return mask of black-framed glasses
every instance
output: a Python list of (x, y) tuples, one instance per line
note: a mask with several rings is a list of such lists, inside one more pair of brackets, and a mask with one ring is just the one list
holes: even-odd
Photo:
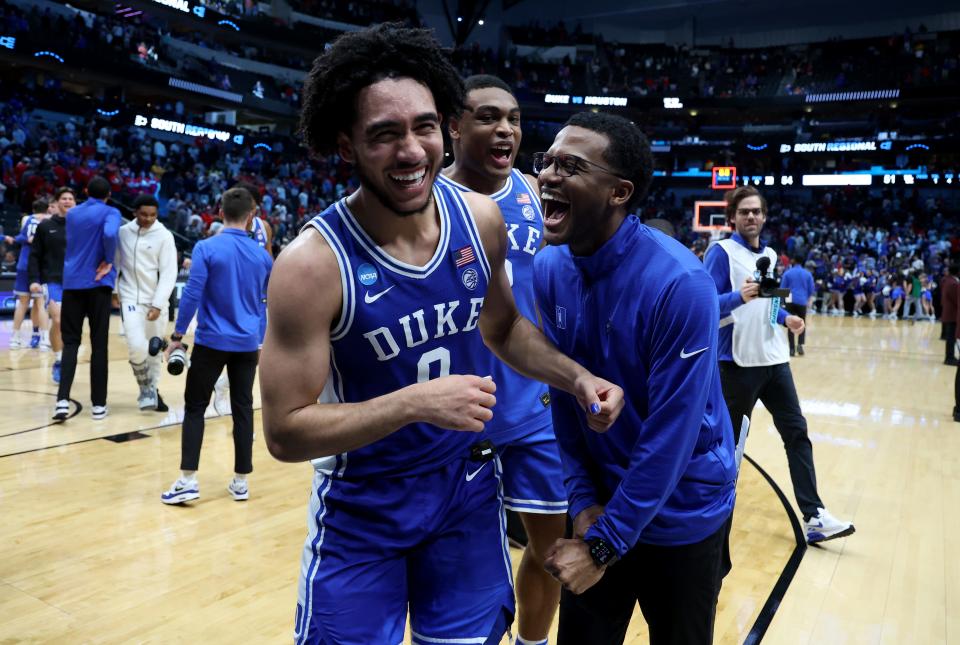
[(554, 155), (543, 152), (534, 153), (533, 160), (533, 173), (538, 176), (548, 168), (554, 164), (557, 174), (563, 177), (570, 177), (582, 171), (586, 170), (587, 166), (591, 166), (622, 179), (620, 174), (610, 169), (572, 154), (562, 154)]

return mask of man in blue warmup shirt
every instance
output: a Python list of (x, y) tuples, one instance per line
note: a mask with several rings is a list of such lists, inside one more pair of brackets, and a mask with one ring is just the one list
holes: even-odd
[(108, 341), (112, 294), (116, 279), (116, 271), (113, 266), (116, 253), (121, 216), (117, 209), (106, 204), (110, 194), (110, 184), (104, 177), (96, 176), (89, 181), (86, 190), (89, 199), (72, 209), (66, 221), (66, 247), (63, 270), (63, 291), (60, 322), (63, 347), (61, 373), (54, 419), (65, 420), (69, 413), (69, 399), (76, 368), (84, 317), (88, 319), (91, 338), (91, 359), (90, 368), (92, 411), (93, 419), (102, 419), (107, 415)]
[(720, 303), (720, 329), (718, 354), (723, 393), (738, 442), (743, 426), (747, 426), (758, 399), (769, 410), (783, 441), (797, 503), (804, 517), (807, 542), (814, 543), (851, 535), (855, 530), (852, 523), (839, 520), (827, 511), (818, 493), (812, 447), (791, 371), (784, 333), (802, 333), (804, 326), (802, 319), (781, 309), (777, 298), (760, 297), (758, 260), (765, 258), (770, 271), (775, 270), (778, 257), (775, 251), (761, 242), (760, 237), (767, 213), (767, 203), (757, 189), (744, 185), (725, 194), (727, 222), (736, 230), (732, 236), (713, 245), (705, 255), (705, 266), (714, 280)]
[(811, 272), (802, 265), (802, 257), (796, 256), (793, 265), (782, 275), (780, 287), (791, 290), (791, 301), (785, 305), (787, 311), (804, 321), (804, 327), (796, 341), (796, 349), (794, 334), (788, 334), (790, 356), (797, 354), (803, 357), (806, 334), (806, 317), (808, 308), (812, 307), (815, 294), (815, 286)]
[(246, 232), (256, 209), (254, 198), (245, 188), (235, 187), (224, 192), (220, 202), (224, 226), (220, 234), (198, 243), (193, 250), (190, 275), (182, 295), (175, 327), (167, 353), (183, 346), (182, 338), (193, 317), (197, 313), (195, 340), (185, 384), (185, 409), (182, 430), (180, 476), (160, 498), (164, 504), (178, 504), (199, 498), (199, 485), (196, 477), (204, 432), (204, 412), (209, 404), (216, 380), (225, 366), (231, 383), (230, 393), (235, 453), (234, 479), (228, 485), (229, 494), (237, 501), (248, 500), (249, 492), (246, 477), (252, 470), (253, 416), (252, 393), (258, 359), (260, 319), (268, 278), (274, 261)]
[[(545, 551), (564, 534), (567, 506), (559, 454), (552, 425), (547, 385), (522, 376), (490, 353), (490, 375), (504, 395), (500, 397), (492, 420), (486, 425), (485, 433), (496, 447), (503, 466), (504, 506), (519, 514), (527, 539), (516, 577), (518, 616), (518, 645), (544, 645), (560, 599), (560, 586), (543, 568)], [(496, 76), (478, 75), (465, 79), (466, 103), (463, 112), (449, 122), (455, 161), (437, 180), (458, 190), (487, 194), (498, 204), (506, 226), (508, 246), (505, 267), (519, 312), (536, 324), (532, 273), (535, 254), (542, 246), (542, 214), (535, 179), (513, 168), (522, 137), (519, 105), (509, 86)]]
[(20, 249), (16, 270), (14, 293), (16, 300), (10, 344), (10, 349), (20, 349), (23, 345), (20, 335), (20, 328), (28, 310), (33, 324), (33, 334), (29, 343), (32, 349), (40, 345), (42, 336), (47, 326), (47, 317), (42, 305), (43, 296), (41, 292), (30, 292), (28, 269), (32, 245), (37, 228), (48, 215), (49, 204), (46, 199), (38, 199), (33, 202), (33, 214), (24, 216), (20, 232), (16, 237), (4, 236), (7, 244), (20, 244)]
[(604, 434), (593, 430), (571, 396), (552, 389), (553, 424), (559, 441), (574, 532), (573, 539), (558, 540), (548, 554), (545, 566), (563, 583), (558, 636), (560, 645), (601, 645), (622, 643), (637, 602), (649, 625), (651, 643), (711, 643), (717, 600), (723, 578), (730, 568), (728, 538), (735, 493), (736, 468), (733, 435), (723, 401), (716, 361), (718, 306), (714, 285), (695, 255), (679, 243), (627, 214), (646, 192), (653, 172), (649, 143), (637, 127), (622, 117), (599, 113), (579, 113), (569, 120), (547, 152), (535, 155), (534, 171), (539, 174), (547, 247), (535, 257), (534, 284), (546, 335), (566, 354), (603, 378), (624, 384), (626, 405), (618, 421)]

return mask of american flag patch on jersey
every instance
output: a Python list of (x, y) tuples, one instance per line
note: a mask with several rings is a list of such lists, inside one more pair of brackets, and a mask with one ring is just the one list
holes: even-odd
[(468, 245), (453, 252), (453, 255), (457, 268), (467, 265), (476, 261), (476, 257), (472, 246)]
[(518, 193), (516, 196), (516, 200), (518, 204), (523, 205), (531, 205), (531, 196), (527, 193)]

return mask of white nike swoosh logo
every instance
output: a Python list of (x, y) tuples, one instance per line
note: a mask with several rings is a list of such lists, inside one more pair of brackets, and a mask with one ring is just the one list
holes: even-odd
[(371, 304), (375, 302), (384, 295), (392, 289), (396, 285), (392, 285), (384, 290), (376, 294), (372, 295), (367, 291), (364, 296), (364, 300), (366, 304)]
[(476, 476), (485, 466), (487, 462), (483, 464), (476, 470), (472, 473), (468, 473), (466, 476), (466, 481), (469, 482), (473, 480)]
[(683, 360), (690, 357), (701, 353), (708, 350), (710, 346), (708, 346), (698, 350), (694, 351), (690, 353), (686, 353), (684, 350), (681, 350), (680, 356)]

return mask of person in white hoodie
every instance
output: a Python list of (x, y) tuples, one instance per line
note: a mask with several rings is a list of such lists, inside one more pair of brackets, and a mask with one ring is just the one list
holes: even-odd
[(161, 366), (161, 355), (149, 356), (149, 338), (165, 336), (170, 296), (175, 286), (178, 271), (176, 246), (172, 234), (158, 220), (158, 201), (150, 195), (142, 195), (134, 201), (134, 219), (120, 228), (117, 261), (119, 269), (118, 290), (125, 336), (129, 351), (129, 360), (139, 387), (138, 405), (141, 410), (167, 411), (157, 390)]

